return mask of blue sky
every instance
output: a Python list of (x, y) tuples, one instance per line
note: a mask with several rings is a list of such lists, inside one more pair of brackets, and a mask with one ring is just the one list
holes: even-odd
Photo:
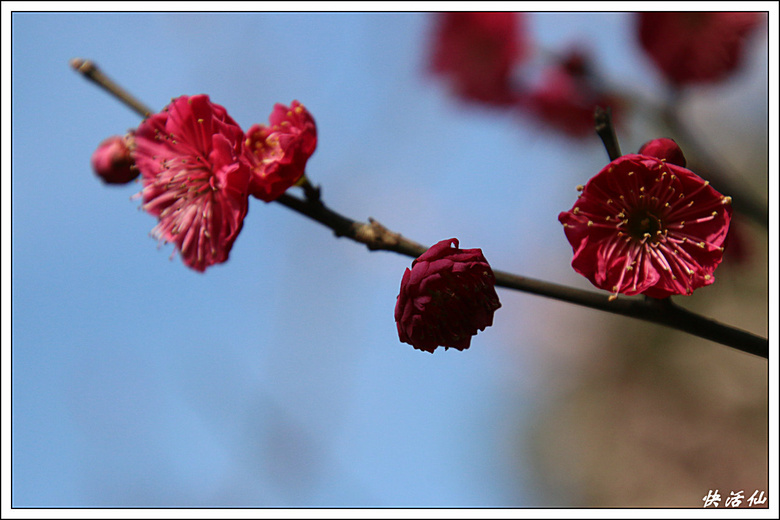
[[(557, 221), (558, 212), (572, 207), (574, 188), (603, 166), (605, 154), (596, 138), (577, 143), (539, 130), (510, 114), (464, 106), (449, 96), (444, 86), (424, 73), (431, 14), (422, 13), (18, 13), (13, 16), (13, 506), (354, 507), (517, 507), (566, 503), (537, 484), (524, 445), (525, 427), (546, 399), (542, 326), (552, 327), (570, 307), (519, 293), (499, 292), (502, 304), (494, 325), (474, 338), (470, 350), (424, 353), (399, 342), (392, 316), (401, 276), (411, 259), (384, 252), (371, 252), (280, 206), (252, 200), (246, 222), (227, 263), (196, 274), (148, 235), (155, 222), (132, 199), (139, 186), (105, 187), (91, 173), (88, 158), (103, 138), (137, 126), (139, 117), (69, 69), (70, 58), (89, 58), (149, 106), (159, 109), (177, 95), (207, 93), (244, 128), (267, 119), (275, 102), (303, 101), (317, 120), (320, 143), (307, 168), (313, 183), (322, 185), (325, 203), (359, 221), (372, 217), (422, 244), (457, 236), (463, 248), (480, 247), (495, 268), (588, 288), (588, 283), (569, 268), (571, 252)], [(550, 48), (586, 40), (597, 54), (609, 56), (603, 70), (649, 93), (660, 84), (634, 46), (629, 13), (535, 13), (531, 28), (537, 42)], [(635, 148), (646, 139), (639, 133), (625, 137), (624, 147)]]

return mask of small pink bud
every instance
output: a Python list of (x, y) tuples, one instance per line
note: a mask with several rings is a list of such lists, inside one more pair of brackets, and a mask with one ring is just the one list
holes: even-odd
[(134, 180), (140, 173), (136, 167), (130, 151), (129, 141), (130, 137), (112, 136), (101, 143), (92, 155), (91, 160), (93, 169), (98, 176), (107, 184), (125, 184)]
[(646, 142), (639, 150), (638, 154), (657, 158), (678, 166), (686, 167), (686, 160), (682, 151), (675, 141), (669, 138), (659, 138)]

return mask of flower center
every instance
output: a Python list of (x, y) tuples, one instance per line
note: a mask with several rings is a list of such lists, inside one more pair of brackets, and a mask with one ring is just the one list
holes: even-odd
[(641, 241), (644, 238), (649, 236), (648, 240), (657, 241), (657, 236), (659, 231), (663, 231), (664, 227), (662, 221), (654, 214), (644, 209), (638, 209), (629, 215), (626, 228), (629, 234), (634, 238)]

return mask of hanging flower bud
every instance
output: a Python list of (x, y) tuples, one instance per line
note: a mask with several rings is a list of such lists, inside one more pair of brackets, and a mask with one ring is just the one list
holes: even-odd
[(451, 347), (462, 351), (470, 346), (471, 337), (492, 324), (494, 311), (501, 306), (494, 287), (495, 277), (480, 249), (458, 249), (459, 241), (453, 238), (438, 243), (430, 248), (413, 262), (411, 270), (407, 268), (403, 276), (395, 310), (395, 319), (400, 340), (418, 349), (433, 352), (438, 346)]
[(91, 157), (91, 162), (93, 169), (97, 176), (107, 184), (125, 184), (130, 182), (137, 178), (140, 172), (136, 167), (131, 154), (132, 142), (132, 136), (128, 135), (126, 136), (113, 136), (106, 139), (100, 144)]
[(681, 149), (674, 140), (667, 138), (659, 138), (646, 142), (639, 150), (640, 155), (652, 156), (678, 166), (686, 167), (686, 160)]

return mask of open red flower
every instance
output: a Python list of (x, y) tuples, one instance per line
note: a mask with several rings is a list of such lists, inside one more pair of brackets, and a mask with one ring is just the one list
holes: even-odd
[(511, 80), (513, 66), (526, 54), (526, 45), (523, 30), (524, 14), (509, 12), (449, 12), (437, 14), (430, 67), (433, 72), (447, 79), (451, 84), (456, 95), (466, 100), (496, 104), (510, 104), (515, 100)]
[(293, 101), (290, 107), (277, 103), (269, 119), (270, 126), (255, 124), (246, 133), (246, 155), (252, 167), (250, 194), (266, 202), (273, 201), (302, 178), (304, 174), (306, 163), (317, 147), (317, 133), (315, 121), (306, 108), (297, 101)]
[(141, 193), (144, 209), (160, 219), (151, 234), (162, 241), (174, 243), (186, 265), (201, 272), (211, 265), (226, 261), (233, 244), (241, 229), (248, 207), (249, 165), (242, 157), (244, 133), (221, 105), (211, 103), (207, 94), (175, 98), (163, 111), (144, 120), (135, 132), (135, 162), (141, 173), (144, 187)]
[(519, 105), (527, 110), (529, 114), (545, 124), (552, 130), (559, 131), (571, 137), (577, 138), (595, 134), (594, 125), (594, 111), (597, 106), (605, 109), (609, 106), (616, 114), (619, 110), (620, 101), (614, 96), (601, 90), (590, 72), (590, 58), (581, 50), (572, 50), (558, 63), (544, 71), (540, 82), (519, 98)]
[(139, 176), (139, 172), (135, 165), (131, 152), (132, 142), (132, 136), (127, 135), (125, 136), (113, 136), (106, 139), (100, 144), (91, 157), (91, 163), (95, 174), (99, 177), (107, 184), (125, 184), (130, 182)]
[(592, 282), (595, 286), (612, 292), (611, 300), (619, 293), (628, 295), (643, 294), (657, 299), (679, 294), (691, 294), (693, 290), (712, 283), (714, 270), (720, 264), (731, 219), (731, 199), (720, 194), (696, 174), (682, 167), (651, 156), (630, 154), (612, 161), (585, 185), (579, 198), (570, 211), (560, 213), (559, 220), (574, 251), (573, 268)]
[(644, 12), (638, 14), (638, 33), (640, 44), (670, 83), (678, 85), (719, 81), (736, 69), (741, 62), (746, 36), (759, 25), (763, 15), (758, 12)]
[(411, 345), (416, 349), (432, 352), (439, 346), (450, 347), (463, 350), (470, 346), (471, 337), (492, 324), (494, 311), (501, 306), (494, 288), (495, 277), (480, 249), (458, 249), (459, 241), (453, 238), (435, 244), (413, 262), (411, 270), (407, 268), (404, 273), (395, 309), (395, 319), (400, 340)]

